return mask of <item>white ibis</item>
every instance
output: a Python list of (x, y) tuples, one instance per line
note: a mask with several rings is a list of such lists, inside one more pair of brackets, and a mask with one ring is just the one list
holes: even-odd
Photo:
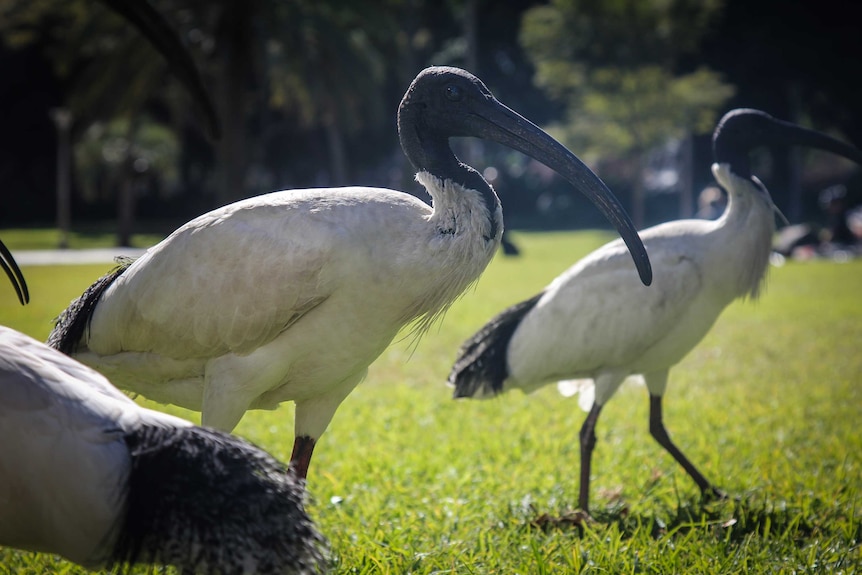
[(0, 241), (0, 265), (10, 280), (21, 304), (26, 305), (29, 301), (29, 291), (24, 277), (17, 263), (11, 253), (2, 241)]
[(436, 67), (422, 71), (410, 86), (399, 107), (398, 124), (402, 148), (419, 173), (415, 176), (431, 196), (433, 207), (408, 194), (386, 189), (355, 187), (281, 191), (232, 203), (188, 222), (133, 263), (101, 278), (61, 315), (48, 343), (102, 372), (115, 384), (155, 400), (202, 411), (202, 424), (231, 431), (249, 408), (273, 409), (286, 399), (295, 401), (295, 439), (291, 461), (298, 476), (305, 477), (315, 443), (327, 427), (337, 407), (366, 374), (368, 368), (404, 326), (413, 325), (417, 335), (423, 333), (484, 270), (499, 246), (504, 222), (498, 196), (477, 171), (459, 162), (447, 143), (451, 136), (474, 136), (494, 140), (536, 158), (563, 175), (596, 203), (626, 238), (645, 283), (651, 281), (649, 261), (627, 216), (604, 184), (568, 150), (529, 121), (497, 101), (479, 79), (460, 69)]
[(324, 541), (303, 509), (304, 486), (267, 453), (239, 438), (139, 406), (111, 385), (103, 376), (59, 352), (13, 329), (0, 327), (0, 545), (33, 551), (54, 553), (89, 568), (139, 563), (171, 564), (189, 573), (311, 574), (322, 571)]
[(778, 120), (756, 110), (739, 109), (727, 113), (715, 129), (713, 175), (729, 194), (729, 204), (718, 221), (682, 220), (661, 224), (640, 232), (655, 270), (656, 282), (645, 290), (625, 263), (625, 247), (616, 240), (591, 253), (557, 278), (541, 293), (500, 313), (463, 344), (449, 378), (455, 397), (491, 396), (516, 387), (528, 392), (563, 377), (593, 379), (595, 400), (580, 431), (581, 463), (579, 505), (588, 514), (589, 486), (596, 422), (603, 407), (629, 374), (643, 374), (650, 396), (649, 432), (682, 466), (705, 495), (721, 495), (671, 441), (664, 427), (661, 408), (669, 371), (703, 338), (724, 308), (738, 297), (757, 297), (767, 271), (774, 229), (774, 204), (762, 183), (750, 173), (749, 153), (754, 147), (770, 144), (802, 145), (828, 150), (862, 163), (862, 152), (830, 137)]

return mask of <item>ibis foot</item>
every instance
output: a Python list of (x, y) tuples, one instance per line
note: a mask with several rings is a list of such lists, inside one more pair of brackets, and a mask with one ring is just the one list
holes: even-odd
[(586, 510), (576, 509), (578, 510), (567, 510), (556, 516), (546, 513), (541, 513), (530, 522), (530, 525), (545, 530), (552, 528), (556, 528), (560, 529), (573, 527), (582, 528), (587, 525), (595, 523), (595, 521)]
[(702, 490), (702, 496), (704, 500), (708, 502), (712, 501), (725, 500), (730, 499), (727, 493), (713, 486), (708, 486), (706, 489)]

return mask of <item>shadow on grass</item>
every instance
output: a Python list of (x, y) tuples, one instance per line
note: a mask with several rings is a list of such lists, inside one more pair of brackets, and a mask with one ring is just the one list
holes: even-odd
[(603, 510), (594, 512), (590, 521), (581, 511), (565, 511), (559, 514), (537, 513), (534, 508), (529, 516), (522, 516), (525, 528), (547, 531), (556, 530), (574, 531), (581, 537), (586, 529), (597, 530), (614, 524), (623, 538), (630, 539), (643, 535), (646, 529), (653, 539), (681, 536), (698, 530), (731, 543), (740, 543), (752, 536), (763, 538), (775, 537), (802, 546), (814, 538), (838, 532), (848, 541), (862, 541), (862, 524), (854, 512), (818, 498), (807, 500), (791, 505), (786, 502), (763, 500), (752, 493), (723, 500), (709, 501), (694, 499), (679, 501), (675, 507), (659, 505), (655, 513), (632, 513), (623, 501)]

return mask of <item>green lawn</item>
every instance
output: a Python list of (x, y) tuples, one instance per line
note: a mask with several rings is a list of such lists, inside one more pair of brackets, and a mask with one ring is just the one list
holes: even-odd
[[(0, 237), (10, 250), (33, 250), (54, 249), (58, 247), (60, 240), (60, 232), (55, 228), (7, 228), (0, 231)], [(68, 236), (69, 248), (76, 249), (83, 249), (116, 246), (116, 233), (109, 224), (93, 224), (85, 226), (80, 226), (70, 231)], [(132, 235), (131, 242), (134, 247), (147, 247), (156, 243), (168, 235), (172, 229), (162, 225), (157, 225), (153, 227), (164, 228), (164, 232), (155, 232), (137, 233)]]
[[(578, 430), (584, 418), (575, 398), (563, 399), (552, 385), (529, 397), (516, 392), (488, 401), (453, 401), (444, 381), (459, 344), (498, 310), (537, 291), (579, 257), (612, 236), (598, 233), (515, 233), (523, 257), (496, 259), (480, 281), (413, 350), (410, 338), (394, 343), (370, 369), (369, 377), (344, 402), (316, 450), (309, 477), (310, 511), (331, 544), (335, 573), (496, 574), (597, 573), (855, 573), (862, 567), (862, 263), (806, 262), (772, 269), (766, 293), (758, 302), (735, 302), (698, 347), (672, 372), (665, 403), (665, 421), (672, 436), (710, 480), (733, 495), (730, 501), (701, 505), (695, 485), (647, 433), (647, 393), (643, 388), (625, 384), (606, 408), (598, 425), (591, 502), (598, 522), (585, 528), (562, 525), (541, 530), (533, 522), (545, 512), (556, 517), (577, 504)], [(10, 286), (0, 285), (0, 322), (44, 340), (55, 315), (109, 266), (25, 267), (33, 298), (29, 307), (18, 306)], [(292, 446), (292, 404), (276, 412), (249, 412), (236, 430), (286, 462)], [(81, 572), (55, 558), (0, 549), (0, 573)], [(199, 416), (170, 407), (155, 406), (196, 420)]]

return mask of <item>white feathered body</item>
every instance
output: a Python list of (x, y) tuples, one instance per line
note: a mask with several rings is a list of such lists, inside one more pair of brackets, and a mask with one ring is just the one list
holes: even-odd
[[(273, 408), (285, 400), (297, 401), (297, 434), (321, 435), (338, 404), (362, 378), (371, 364), (404, 326), (418, 320), (418, 329), (426, 328), (485, 269), (501, 240), (502, 217), (499, 205), (492, 215), (478, 193), (420, 172), (417, 178), (433, 196), (434, 209), (409, 194), (374, 188), (309, 189), (278, 192), (235, 203), (192, 220), (141, 257), (108, 288), (98, 302), (77, 358), (107, 375), (115, 384), (157, 400), (203, 411), (204, 424), (231, 430), (247, 408)], [(495, 235), (490, 233), (492, 216), (498, 223)]]
[(220, 431), (194, 426), (185, 420), (143, 408), (118, 391), (103, 376), (67, 356), (16, 331), (0, 325), (0, 545), (55, 554), (90, 568), (108, 568), (139, 563), (174, 565), (184, 573), (255, 573), (259, 575), (318, 574), (323, 569), (325, 542), (303, 509), (304, 487), (275, 459), (250, 443)]
[(144, 422), (173, 427), (189, 426), (189, 422), (164, 414), (143, 410), (96, 372), (16, 331), (0, 326), (0, 545), (58, 553), (81, 565), (94, 566), (103, 564), (112, 548), (123, 505), (131, 460), (123, 434)]
[(766, 272), (774, 228), (773, 204), (764, 188), (756, 189), (750, 181), (732, 175), (726, 165), (713, 165), (713, 173), (730, 194), (729, 206), (719, 220), (682, 220), (665, 223), (640, 232), (654, 269), (653, 286), (644, 287), (626, 260), (625, 246), (617, 240), (590, 254), (553, 281), (515, 330), (507, 349), (508, 386), (529, 391), (547, 383), (564, 378), (590, 378), (596, 380), (595, 400), (604, 405), (627, 374), (643, 374), (652, 394), (663, 394), (668, 369), (680, 361), (707, 333), (726, 306), (738, 297), (757, 296)]

